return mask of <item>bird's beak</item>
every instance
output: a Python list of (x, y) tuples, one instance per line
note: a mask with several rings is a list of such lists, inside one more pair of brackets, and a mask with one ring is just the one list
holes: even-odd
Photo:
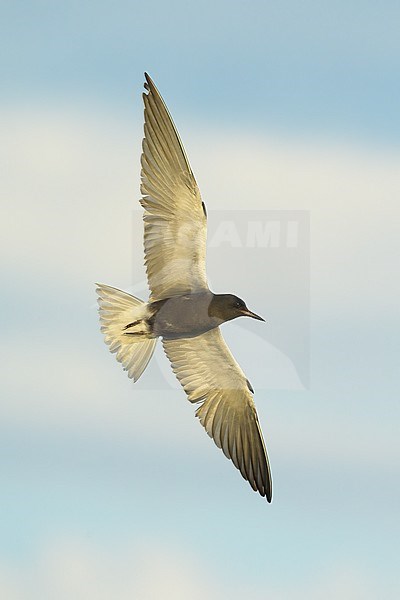
[(264, 319), (260, 316), (252, 312), (248, 309), (243, 309), (241, 314), (244, 316), (247, 316), (253, 318), (257, 320), (264, 321), (265, 323), (265, 319)]

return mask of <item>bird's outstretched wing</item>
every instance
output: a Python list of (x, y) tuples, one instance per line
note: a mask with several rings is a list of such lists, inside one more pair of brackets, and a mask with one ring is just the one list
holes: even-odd
[(149, 286), (151, 291), (151, 300), (158, 300), (181, 294), (198, 292), (208, 288), (205, 269), (206, 239), (206, 211), (196, 182), (174, 123), (162, 98), (150, 77), (145, 73), (146, 80), (145, 87), (148, 93), (143, 93), (144, 106), (144, 129), (143, 150), (141, 160), (142, 169), (141, 174), (142, 181), (141, 190), (143, 196), (141, 203), (144, 209), (144, 235), (145, 261)]
[(163, 340), (164, 349), (172, 365), (173, 370), (184, 389), (190, 401), (194, 403), (202, 402), (196, 413), (209, 435), (213, 438), (216, 444), (235, 465), (254, 490), (258, 492), (270, 502), (272, 495), (272, 483), (269, 462), (252, 395), (251, 386), (240, 367), (233, 357), (222, 336), (218, 327), (208, 332), (190, 339)]

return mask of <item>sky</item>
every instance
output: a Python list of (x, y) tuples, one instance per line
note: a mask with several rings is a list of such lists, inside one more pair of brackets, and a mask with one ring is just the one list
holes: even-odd
[[(399, 510), (398, 253), (400, 127), (398, 74), (400, 55), (398, 3), (349, 2), (203, 2), (136, 3), (137, 2), (5, 2), (0, 5), (1, 132), (1, 343), (0, 458), (3, 491), (0, 496), (0, 597), (10, 600), (84, 599), (192, 600), (217, 598), (387, 600), (398, 599)], [(268, 322), (226, 323), (222, 332), (251, 383), (272, 466), (274, 494), (271, 506), (255, 494), (201, 429), (160, 348), (135, 386), (110, 354), (99, 333), (94, 281), (104, 282), (147, 298), (139, 204), (140, 155), (143, 116), (141, 96), (144, 70), (150, 73), (162, 93), (178, 127), (209, 213), (208, 275), (212, 289), (237, 293)], [(287, 222), (299, 223), (299, 243), (288, 243)], [(276, 223), (265, 238), (253, 223)]]

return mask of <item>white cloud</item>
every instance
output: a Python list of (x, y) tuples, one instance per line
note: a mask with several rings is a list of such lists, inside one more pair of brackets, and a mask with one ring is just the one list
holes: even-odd
[[(360, 309), (360, 297), (365, 300), (362, 311), (393, 307), (395, 294), (386, 294), (386, 284), (398, 286), (393, 275), (393, 262), (397, 239), (395, 224), (398, 213), (398, 151), (391, 149), (373, 149), (330, 140), (263, 138), (253, 132), (233, 131), (207, 131), (194, 127), (187, 136), (188, 153), (199, 182), (204, 199), (210, 208), (261, 209), (311, 209), (313, 288), (314, 311), (328, 313), (332, 305), (351, 312)], [(71, 113), (63, 109), (43, 111), (34, 109), (23, 112), (11, 111), (3, 113), (5, 154), (1, 159), (4, 209), (3, 214), (2, 258), (11, 268), (27, 270), (70, 281), (91, 280), (96, 277), (118, 281), (129, 281), (133, 247), (135, 252), (135, 268), (140, 269), (142, 264), (141, 240), (132, 239), (131, 211), (138, 207), (141, 122), (134, 125), (105, 115)], [(134, 235), (141, 236), (140, 224)]]
[(237, 600), (247, 597), (262, 600), (267, 597), (276, 600), (318, 600), (323, 597), (329, 600), (375, 600), (378, 589), (373, 574), (355, 562), (333, 565), (322, 572), (316, 570), (312, 577), (291, 578), (289, 568), (288, 575), (282, 582), (264, 580), (261, 572), (256, 583), (248, 581), (245, 571), (232, 573), (228, 580), (223, 573), (219, 577), (215, 566), (208, 563), (207, 557), (196, 555), (192, 551), (172, 543), (168, 545), (156, 538), (137, 541), (129, 546), (99, 547), (78, 536), (49, 541), (36, 556), (34, 563), (18, 567), (0, 566), (0, 596), (9, 600), (86, 600), (90, 598), (98, 600), (196, 600), (226, 598)]
[[(175, 391), (166, 389), (137, 389), (99, 339), (100, 349), (105, 355), (101, 358), (92, 356), (90, 347), (69, 346), (65, 344), (53, 348), (51, 352), (44, 346), (27, 343), (24, 349), (31, 358), (22, 368), (15, 358), (19, 345), (7, 345), (2, 366), (5, 374), (2, 383), (4, 399), (0, 406), (2, 425), (18, 432), (28, 430), (30, 438), (37, 436), (39, 441), (46, 430), (51, 436), (58, 431), (75, 439), (77, 434), (95, 445), (101, 439), (115, 439), (116, 452), (133, 453), (133, 443), (154, 448), (166, 447), (170, 451), (174, 447), (185, 453), (193, 452), (200, 456), (208, 450), (211, 461), (218, 451), (205, 434), (194, 415), (194, 407), (187, 402), (184, 392), (176, 382), (166, 357), (159, 355), (166, 373), (176, 385)], [(329, 466), (366, 471), (372, 468), (391, 472), (398, 468), (398, 438), (394, 427), (378, 427), (375, 420), (360, 414), (354, 419), (345, 409), (336, 411), (328, 404), (319, 406), (306, 399), (282, 402), (278, 397), (271, 404), (268, 393), (256, 388), (255, 399), (268, 446), (273, 455), (286, 463), (325, 469)], [(252, 380), (262, 387), (263, 376)], [(258, 370), (260, 365), (256, 362), (249, 371)], [(143, 375), (151, 378), (151, 372)], [(221, 468), (233, 468), (227, 464)]]
[(399, 153), (397, 149), (374, 149), (336, 140), (263, 138), (238, 132), (210, 132), (194, 141), (189, 155), (201, 178), (199, 182), (206, 202), (215, 208), (230, 207), (238, 209), (254, 208), (295, 210), (300, 209), (311, 210), (311, 252), (313, 312), (329, 316), (334, 306), (341, 313), (361, 315), (386, 309), (396, 310), (394, 296), (387, 293), (387, 283), (398, 288), (398, 280), (394, 276), (395, 263), (394, 258), (399, 248), (396, 227), (400, 212), (398, 200), (400, 188), (398, 175)]
[[(37, 322), (20, 313), (9, 311), (10, 337), (4, 337), (3, 384), (6, 398), (12, 393), (13, 401), (2, 404), (4, 423), (25, 424), (27, 419), (46, 426), (62, 422), (72, 427), (105, 428), (130, 434), (132, 424), (110, 396), (126, 397), (128, 388), (121, 369), (101, 346), (101, 336), (82, 344), (83, 335), (74, 323), (76, 306), (68, 307), (62, 329), (47, 318), (46, 289), (60, 292), (60, 310), (64, 310), (63, 293), (68, 288), (84, 299), (95, 278), (117, 286), (131, 280), (131, 253), (135, 247), (135, 277), (143, 278), (140, 221), (132, 228), (131, 211), (137, 208), (139, 181), (140, 125), (127, 131), (125, 122), (95, 114), (74, 114), (67, 111), (11, 111), (4, 113), (7, 154), (1, 159), (5, 207), (3, 216), (2, 257), (10, 282), (3, 281), (9, 292), (17, 278), (40, 290), (42, 328), (39, 339), (31, 333)], [(394, 306), (398, 282), (393, 269), (394, 245), (399, 239), (394, 227), (398, 216), (398, 154), (394, 151), (379, 151), (324, 141), (268, 139), (242, 132), (204, 131), (194, 128), (186, 145), (205, 200), (212, 208), (310, 209), (312, 222), (313, 312), (330, 320), (334, 314), (359, 317)], [(130, 402), (139, 402), (142, 417), (140, 435), (163, 434), (163, 419), (147, 413), (146, 392), (137, 393), (129, 386)], [(266, 387), (279, 370), (296, 387), (299, 383), (288, 359), (269, 352), (270, 370), (261, 372), (260, 387)], [(343, 444), (341, 419), (329, 422), (329, 430), (337, 432), (344, 459), (352, 451), (362, 462), (369, 459), (353, 437)], [(324, 441), (324, 427), (306, 444), (301, 431), (297, 440), (314, 458)], [(374, 459), (384, 461), (392, 455), (393, 441), (389, 435), (377, 448)], [(159, 362), (169, 382), (179, 389), (166, 360)], [(374, 439), (372, 425), (360, 438), (366, 442)], [(105, 359), (93, 355), (91, 343), (97, 344)], [(290, 448), (294, 441), (282, 432), (285, 448)], [(22, 301), (28, 304), (31, 291), (27, 288)], [(246, 353), (253, 346), (249, 332)], [(337, 444), (332, 446), (332, 458), (337, 456)], [(163, 404), (161, 415), (170, 412)], [(178, 402), (185, 402), (182, 390)]]
[[(97, 341), (102, 357), (92, 357), (91, 346), (74, 345), (66, 336), (61, 344), (56, 344), (50, 339), (38, 342), (34, 339), (24, 343), (24, 363), (16, 360), (21, 347), (21, 340), (9, 341), (2, 348), (4, 376), (2, 380), (3, 400), (0, 404), (0, 413), (3, 426), (15, 428), (29, 428), (30, 432), (55, 429), (85, 433), (97, 437), (105, 435), (127, 440), (146, 441), (150, 438), (160, 444), (165, 440), (171, 440), (171, 429), (179, 433), (180, 442), (184, 439), (188, 445), (195, 443), (200, 436), (193, 438), (191, 434), (193, 427), (201, 429), (195, 420), (193, 406), (179, 412), (176, 405), (186, 405), (186, 398), (179, 385), (179, 395), (168, 399), (168, 389), (138, 390), (102, 342), (99, 333)], [(187, 427), (182, 428), (180, 420), (184, 415), (188, 417)], [(157, 411), (151, 410), (157, 400)], [(166, 368), (169, 363), (165, 357)]]
[(104, 272), (127, 279), (131, 264), (130, 209), (138, 195), (138, 176), (135, 183), (134, 174), (139, 174), (139, 151), (140, 139), (139, 126), (135, 133), (128, 131), (126, 125), (106, 118), (98, 120), (89, 114), (79, 115), (61, 111), (9, 112), (2, 115), (4, 122), (4, 142), (2, 147), (4, 154), (0, 160), (2, 175), (3, 211), (2, 262), (10, 268), (68, 281), (93, 280)]
[(87, 600), (91, 598), (98, 600), (158, 600), (162, 598), (166, 600), (201, 600), (206, 597), (212, 600), (220, 597), (216, 591), (217, 586), (207, 583), (207, 578), (199, 577), (199, 557), (194, 556), (189, 552), (173, 545), (166, 547), (157, 539), (140, 540), (140, 546), (136, 544), (108, 549), (100, 548), (81, 538), (70, 537), (48, 542), (37, 555), (33, 564), (22, 566), (18, 568), (0, 565), (0, 596), (9, 600), (73, 600)]

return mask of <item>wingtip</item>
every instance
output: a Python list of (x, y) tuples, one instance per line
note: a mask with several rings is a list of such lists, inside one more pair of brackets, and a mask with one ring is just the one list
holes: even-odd
[(151, 89), (151, 88), (155, 88), (154, 82), (153, 81), (149, 74), (146, 72), (144, 72), (145, 81), (144, 86), (144, 88), (148, 91), (152, 90)]
[(266, 489), (266, 498), (269, 504), (270, 503), (272, 502), (272, 481), (271, 474), (269, 471), (269, 480), (268, 485)]
[(265, 493), (268, 504), (272, 502), (272, 488), (273, 490), (272, 482), (272, 478), (270, 470), (268, 466), (268, 482), (266, 486)]
[(261, 490), (259, 489), (255, 490), (270, 504), (272, 501), (272, 489), (270, 488), (265, 488)]

